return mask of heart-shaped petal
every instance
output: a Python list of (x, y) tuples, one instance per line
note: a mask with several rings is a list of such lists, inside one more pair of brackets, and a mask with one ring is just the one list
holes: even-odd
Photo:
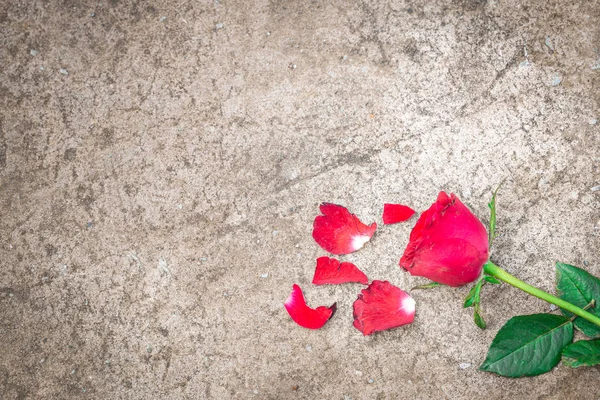
[(397, 287), (386, 281), (374, 280), (368, 288), (362, 290), (357, 299), (353, 304), (354, 312), (354, 321), (353, 325), (366, 336), (371, 334), (377, 331), (381, 331), (412, 323), (414, 319), (415, 311), (415, 301), (406, 293)]
[(377, 227), (376, 222), (368, 226), (360, 221), (356, 215), (352, 214), (344, 207), (339, 205), (328, 203), (323, 203), (320, 207), (321, 215), (316, 217), (313, 224), (313, 238), (322, 248), (331, 253), (339, 255), (351, 253), (363, 247), (363, 245), (371, 239)]

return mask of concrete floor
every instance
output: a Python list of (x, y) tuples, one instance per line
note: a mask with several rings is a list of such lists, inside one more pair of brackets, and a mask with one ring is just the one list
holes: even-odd
[[(491, 189), (505, 179), (499, 198), (499, 236), (492, 256), (496, 263), (542, 289), (554, 291), (554, 262), (566, 261), (600, 275), (600, 190), (591, 190), (600, 184), (600, 3), (593, 1), (530, 0), (384, 1), (125, 1), (4, 1), (0, 6), (0, 333), (0, 391), (2, 399), (469, 399), (600, 399), (600, 367), (573, 370), (561, 365), (549, 374), (532, 378), (508, 379), (477, 371), (496, 332), (513, 315), (548, 311), (550, 306), (505, 285), (484, 290), (483, 310), (489, 329), (480, 332), (461, 303), (469, 287), (414, 291), (418, 314), (413, 325), (364, 337), (352, 325), (352, 306), (360, 285), (311, 286), (316, 257), (326, 254), (311, 238), (312, 221), (322, 200), (343, 204), (367, 223), (380, 220), (383, 202), (401, 202), (423, 211), (442, 189), (457, 194), (486, 223)], [(381, 227), (363, 250), (341, 259), (355, 262), (372, 279), (385, 279), (405, 289), (427, 281), (409, 276), (397, 266), (415, 218), (410, 223)], [(338, 313), (319, 332), (299, 328), (282, 308), (294, 282), (301, 285), (311, 306), (338, 304)]]

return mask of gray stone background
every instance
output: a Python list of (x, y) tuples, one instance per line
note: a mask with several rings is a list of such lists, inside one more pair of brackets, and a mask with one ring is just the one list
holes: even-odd
[[(485, 288), (482, 307), (489, 329), (480, 332), (461, 303), (469, 287), (412, 292), (418, 307), (413, 325), (365, 337), (352, 327), (352, 304), (361, 288), (357, 285), (315, 287), (310, 284), (316, 257), (327, 254), (311, 239), (312, 222), (322, 201), (344, 204), (366, 222), (380, 221), (383, 202), (401, 202), (423, 211), (442, 189), (457, 194), (486, 223), (488, 219), (487, 203), (494, 187), (505, 179), (499, 198), (499, 233), (492, 259), (515, 275), (543, 289), (554, 291), (554, 262), (563, 260), (600, 275), (600, 179), (600, 4), (595, 1), (530, 0), (344, 1), (4, 1), (0, 5), (0, 361), (1, 399), (347, 399), (514, 399), (600, 399), (599, 367), (573, 370), (561, 365), (546, 375), (515, 380), (477, 371), (496, 332), (513, 315), (549, 311), (549, 305), (505, 285)], [(354, 262), (372, 279), (385, 279), (405, 289), (427, 281), (403, 273), (397, 265), (415, 218), (409, 223), (382, 227), (362, 251), (341, 258)], [(294, 282), (302, 285), (310, 306), (338, 304), (338, 313), (321, 331), (310, 331), (294, 325), (282, 306)]]

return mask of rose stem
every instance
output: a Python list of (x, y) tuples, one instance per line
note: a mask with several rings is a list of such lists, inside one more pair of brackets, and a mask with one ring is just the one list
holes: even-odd
[(549, 294), (526, 283), (518, 279), (505, 271), (490, 261), (488, 261), (484, 266), (484, 272), (501, 280), (534, 296), (546, 301), (572, 313), (589, 321), (600, 327), (600, 318), (597, 316), (588, 312), (581, 308), (576, 306), (571, 303)]

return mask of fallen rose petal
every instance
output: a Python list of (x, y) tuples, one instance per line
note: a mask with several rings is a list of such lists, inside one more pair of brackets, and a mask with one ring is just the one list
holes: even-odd
[(362, 290), (357, 299), (353, 304), (354, 312), (354, 321), (353, 325), (366, 336), (378, 331), (381, 331), (405, 325), (413, 322), (415, 313), (415, 301), (406, 293), (397, 287), (386, 281), (374, 280), (368, 288)]
[(382, 218), (384, 224), (393, 224), (406, 221), (412, 217), (416, 213), (413, 209), (407, 206), (399, 204), (393, 204), (385, 203)]
[(336, 259), (324, 256), (317, 259), (317, 263), (312, 283), (316, 285), (329, 284), (356, 283), (368, 284), (368, 277), (353, 264), (348, 262), (341, 262)]
[(336, 303), (329, 307), (320, 306), (315, 309), (310, 308), (307, 305), (301, 289), (298, 285), (294, 284), (292, 292), (284, 304), (287, 311), (293, 320), (300, 326), (310, 329), (319, 329), (332, 317), (336, 310)]
[(331, 253), (339, 255), (351, 253), (363, 247), (363, 245), (371, 239), (377, 227), (376, 222), (368, 226), (362, 223), (355, 215), (350, 213), (345, 207), (329, 203), (324, 203), (319, 207), (322, 214), (316, 217), (313, 224), (313, 238), (322, 248)]

